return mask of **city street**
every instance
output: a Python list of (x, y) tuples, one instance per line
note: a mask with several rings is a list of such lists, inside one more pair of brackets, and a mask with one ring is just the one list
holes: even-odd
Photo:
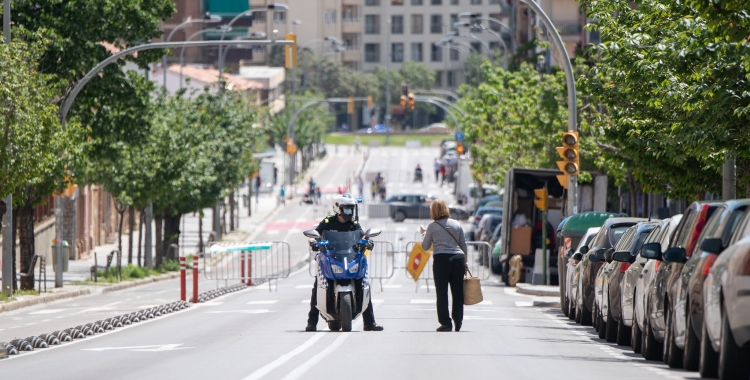
[[(603, 342), (590, 327), (582, 327), (565, 318), (553, 304), (557, 298), (525, 296), (491, 278), (483, 282), (484, 301), (480, 305), (466, 306), (462, 332), (437, 333), (434, 288), (422, 280), (417, 284), (408, 279), (403, 268), (404, 254), (397, 254), (394, 275), (373, 286), (373, 301), (377, 323), (386, 327), (384, 332), (362, 332), (361, 318), (356, 321), (352, 333), (330, 332), (321, 319), (317, 332), (304, 332), (313, 280), (306, 265), (281, 281), (252, 287), (171, 314), (49, 348), (26, 352), (0, 362), (0, 373), (9, 378), (27, 375), (32, 367), (35, 376), (69, 380), (100, 374), (112, 379), (143, 378), (310, 379), (341, 377), (343, 372), (364, 379), (401, 378), (479, 378), (494, 374), (507, 378), (548, 378), (561, 377), (592, 378), (684, 378), (696, 376), (680, 370), (670, 370), (660, 362), (647, 362), (627, 349)], [(178, 280), (168, 280), (150, 285), (36, 306), (0, 314), (0, 338), (4, 340), (46, 333), (178, 300), (179, 292)], [(427, 192), (450, 199), (450, 190), (439, 187), (428, 173), (423, 184), (413, 184), (408, 174), (418, 161), (426, 169), (437, 153), (437, 148), (407, 149), (400, 147), (372, 148), (363, 172), (380, 171), (388, 181), (388, 193)], [(292, 200), (272, 215), (253, 240), (280, 240), (290, 242), (293, 254), (292, 264), (307, 257), (306, 240), (300, 233), (328, 211)], [(315, 179), (321, 187), (342, 184), (361, 163), (361, 156), (341, 152), (326, 160)], [(411, 241), (419, 222), (392, 223), (384, 219), (362, 219), (363, 227), (402, 232), (405, 241)], [(216, 283), (202, 279), (200, 291), (212, 289)]]

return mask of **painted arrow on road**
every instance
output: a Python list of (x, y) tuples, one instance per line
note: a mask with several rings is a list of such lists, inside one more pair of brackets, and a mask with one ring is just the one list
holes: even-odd
[(113, 350), (122, 350), (136, 352), (153, 352), (172, 351), (176, 350), (194, 348), (192, 347), (178, 347), (183, 344), (168, 344), (164, 345), (156, 345), (142, 346), (120, 347), (107, 347), (88, 349), (82, 349), (88, 351), (97, 351), (97, 352)]

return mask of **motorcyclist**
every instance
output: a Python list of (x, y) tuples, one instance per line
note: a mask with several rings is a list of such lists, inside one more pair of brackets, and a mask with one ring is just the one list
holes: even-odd
[[(324, 231), (345, 232), (363, 230), (358, 221), (353, 219), (356, 205), (356, 200), (349, 194), (338, 195), (334, 200), (333, 205), (334, 215), (328, 216), (319, 223), (315, 230), (322, 236)], [(312, 293), (306, 331), (316, 331), (319, 317), (319, 312), (317, 308), (317, 278), (316, 276)], [(363, 331), (383, 331), (383, 327), (376, 324), (371, 299), (362, 315), (364, 324)]]
[(414, 179), (416, 181), (422, 181), (422, 170), (419, 164), (416, 165)]

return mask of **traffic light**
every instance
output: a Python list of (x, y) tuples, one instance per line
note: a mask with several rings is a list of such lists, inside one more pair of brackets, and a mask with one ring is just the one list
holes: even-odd
[(293, 41), (292, 45), (284, 45), (285, 59), (285, 68), (293, 68), (297, 67), (297, 41), (295, 33), (288, 33), (284, 39)]
[(569, 176), (579, 174), (579, 153), (578, 132), (568, 131), (563, 134), (562, 140), (563, 146), (561, 147), (555, 147), (559, 155), (564, 161), (556, 161), (558, 167), (564, 174), (557, 176), (558, 180), (563, 187), (567, 189)]
[(457, 145), (456, 150), (459, 154), (463, 154), (464, 153), (464, 149), (463, 144), (459, 142)]
[(347, 106), (347, 113), (350, 114), (354, 114), (355, 110), (355, 108), (354, 97), (350, 97), (352, 96), (348, 97)]
[(549, 201), (547, 187), (539, 189), (534, 189), (535, 198), (534, 202), (536, 207), (541, 211), (548, 211), (548, 205)]
[(408, 106), (408, 110), (413, 111), (414, 109), (415, 104), (414, 101), (414, 95), (413, 93), (409, 93), (408, 96), (408, 103), (407, 101)]
[(408, 94), (408, 86), (402, 86), (402, 94), (403, 96), (407, 96)]
[(368, 95), (367, 100), (367, 107), (368, 109), (372, 109), (374, 104), (374, 100), (372, 95)]
[(402, 95), (400, 99), (400, 105), (405, 108), (407, 104), (407, 99), (406, 95)]

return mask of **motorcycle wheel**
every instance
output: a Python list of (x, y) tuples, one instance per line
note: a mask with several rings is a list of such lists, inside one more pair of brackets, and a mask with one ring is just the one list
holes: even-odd
[(347, 293), (342, 298), (340, 302), (340, 307), (341, 327), (344, 332), (350, 332), (352, 329), (352, 298), (351, 294)]
[(341, 328), (341, 323), (336, 321), (330, 321), (332, 322), (328, 322), (328, 326), (331, 331), (336, 332), (340, 330)]

